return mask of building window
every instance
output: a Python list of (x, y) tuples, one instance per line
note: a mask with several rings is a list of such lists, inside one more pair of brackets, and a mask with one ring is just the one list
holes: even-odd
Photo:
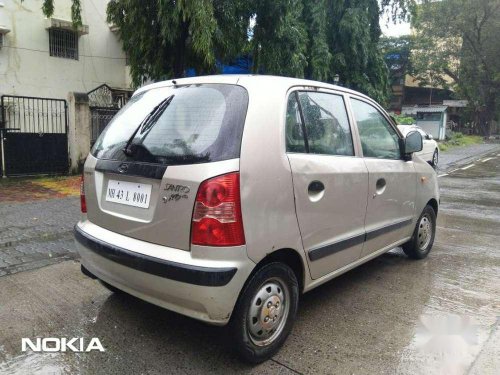
[(49, 46), (50, 56), (65, 58), (71, 59), (78, 60), (78, 33), (74, 31), (62, 29), (51, 28), (49, 31)]

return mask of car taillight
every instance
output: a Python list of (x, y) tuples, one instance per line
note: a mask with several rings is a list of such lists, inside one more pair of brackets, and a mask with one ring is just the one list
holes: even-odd
[(84, 178), (83, 174), (82, 174), (80, 186), (80, 194), (81, 212), (83, 213), (87, 213), (87, 209), (86, 202), (84, 186)]
[(245, 244), (245, 240), (242, 220), (240, 195), (239, 172), (228, 173), (202, 182), (198, 190), (195, 203), (192, 220), (192, 244), (207, 246), (237, 246)]

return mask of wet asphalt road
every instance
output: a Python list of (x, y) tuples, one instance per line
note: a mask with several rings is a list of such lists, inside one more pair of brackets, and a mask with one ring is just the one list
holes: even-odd
[[(440, 178), (441, 200), (436, 241), (430, 256), (422, 261), (411, 261), (396, 249), (302, 296), (296, 325), (283, 349), (271, 360), (255, 367), (242, 364), (232, 356), (225, 329), (208, 326), (133, 298), (113, 295), (96, 282), (80, 274), (78, 261), (71, 260), (37, 269), (0, 277), (0, 373), (115, 373), (126, 374), (149, 373), (221, 373), (286, 374), (290, 373), (319, 374), (495, 374), (500, 366), (500, 155), (495, 153)], [(73, 353), (21, 353), (21, 337), (70, 337), (99, 338), (107, 352)]]

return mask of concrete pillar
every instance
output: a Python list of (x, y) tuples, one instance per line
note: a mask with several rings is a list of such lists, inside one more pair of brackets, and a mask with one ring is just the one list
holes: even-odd
[(86, 158), (90, 150), (91, 128), (91, 117), (89, 105), (89, 99), (86, 93), (69, 92), (68, 97), (69, 129), (68, 130), (69, 155), (70, 161), (70, 173), (81, 173)]

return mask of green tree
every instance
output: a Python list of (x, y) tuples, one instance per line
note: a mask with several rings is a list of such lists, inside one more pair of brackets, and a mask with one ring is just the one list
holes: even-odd
[(468, 99), (470, 108), (474, 115), (475, 121), (482, 135), (489, 135), (491, 122), (494, 118), (499, 116), (500, 72), (500, 44), (497, 39), (500, 34), (500, 0), (443, 0), (439, 2), (428, 3), (417, 8), (413, 22), (416, 29), (415, 45), (411, 58), (415, 74), (424, 83), (429, 82), (454, 89), (459, 95)]
[(234, 55), (243, 48), (245, 41), (247, 20), (239, 17), (243, 11), (238, 3), (227, 0), (176, 0), (143, 1), (139, 0), (113, 0), (107, 5), (108, 22), (115, 24), (130, 62), (132, 79), (136, 86), (148, 79), (156, 80), (184, 76), (187, 68), (194, 68), (201, 73), (215, 72), (215, 63), (217, 58), (223, 60), (229, 56)]
[[(337, 74), (340, 78), (341, 84), (363, 92), (381, 102), (385, 102), (388, 96), (387, 71), (382, 54), (378, 48), (378, 41), (381, 33), (379, 23), (380, 8), (377, 0), (357, 0), (353, 1), (335, 0), (278, 0), (274, 1), (259, 0), (247, 3), (250, 8), (249, 14), (256, 20), (250, 44), (254, 61), (254, 72), (264, 71), (268, 74), (288, 75), (332, 82)], [(385, 3), (394, 5), (402, 3), (407, 0), (392, 0)]]
[(410, 57), (411, 51), (413, 47), (413, 38), (408, 35), (405, 35), (397, 37), (382, 37), (379, 42), (379, 47), (386, 61), (387, 66), (390, 70), (392, 64), (398, 65), (398, 69), (405, 70), (411, 70), (411, 64)]
[(386, 102), (388, 91), (388, 86), (387, 82), (388, 72), (381, 52), (378, 47), (378, 43), (381, 33), (379, 22), (379, 15), (380, 11), (377, 0), (360, 0), (348, 2), (331, 0), (327, 9), (328, 27), (328, 40), (329, 48), (333, 57), (330, 71), (330, 75), (339, 74), (341, 82), (347, 86), (363, 92), (381, 102)]
[(307, 64), (306, 55), (306, 33), (305, 26), (302, 20), (303, 5), (301, 0), (278, 0), (274, 1), (262, 0), (246, 2), (250, 15), (249, 22), (254, 23), (249, 40), (251, 54), (254, 62), (253, 72), (264, 72), (268, 74), (285, 75), (299, 77), (303, 77), (305, 68)]
[[(72, 0), (71, 15), (73, 23), (75, 28), (82, 25), (81, 12), (81, 4), (80, 0)], [(50, 17), (53, 15), (55, 9), (54, 6), (54, 0), (44, 0), (42, 4), (42, 11), (45, 16)]]
[(401, 36), (399, 37), (384, 37), (380, 39), (379, 46), (389, 71), (389, 85), (394, 87), (401, 86), (404, 84), (406, 74), (411, 71), (410, 56), (412, 45), (412, 38), (409, 36)]
[(321, 81), (326, 81), (332, 79), (331, 69), (333, 56), (330, 48), (328, 36), (328, 31), (330, 24), (326, 10), (331, 1), (324, 0), (305, 2), (304, 13), (304, 22), (307, 26), (307, 57), (306, 76)]
[[(194, 68), (199, 73), (213, 73), (217, 71), (216, 61), (227, 62), (236, 57), (248, 54), (253, 58), (253, 72), (310, 78), (330, 82), (338, 75), (342, 84), (361, 91), (383, 102), (388, 95), (387, 69), (377, 43), (380, 37), (379, 16), (381, 10), (378, 0), (204, 0), (110, 0), (107, 11), (108, 22), (116, 25), (130, 63), (134, 85), (139, 85), (147, 79), (155, 80), (184, 76), (187, 68)], [(406, 19), (415, 0), (381, 0), (380, 4), (385, 9), (389, 9), (392, 19)], [(75, 24), (81, 21), (79, 0), (73, 0), (73, 19)], [(54, 7), (54, 0), (44, 0), (43, 11), (46, 15), (52, 15)]]

